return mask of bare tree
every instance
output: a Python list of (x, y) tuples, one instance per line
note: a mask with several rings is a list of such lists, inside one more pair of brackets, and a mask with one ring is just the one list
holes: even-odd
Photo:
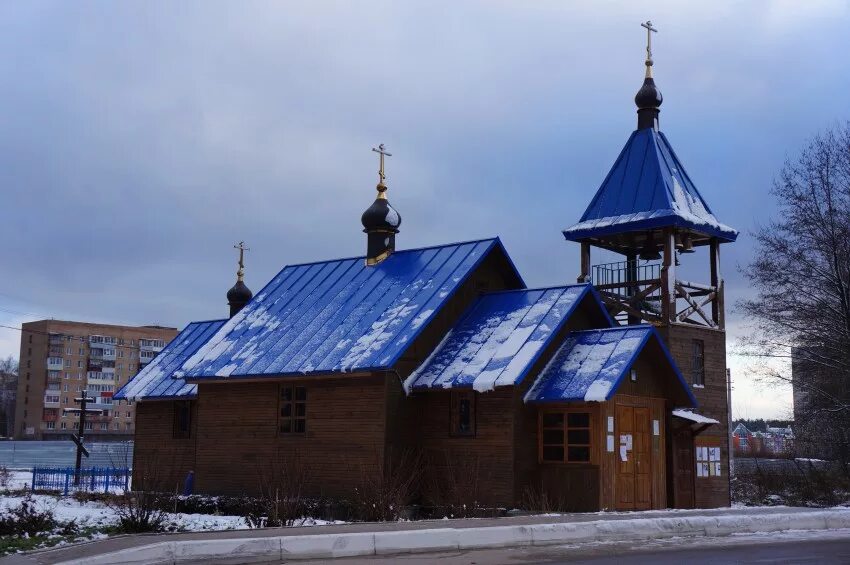
[(0, 359), (0, 436), (11, 436), (13, 431), (13, 424), (17, 391), (18, 371), (19, 366), (17, 359), (11, 356), (4, 359)]
[[(805, 421), (795, 421), (798, 442), (831, 442), (830, 456), (850, 463), (850, 122), (829, 130), (813, 138), (796, 159), (787, 161), (773, 187), (779, 210), (778, 217), (753, 234), (757, 243), (756, 259), (742, 270), (758, 292), (757, 297), (739, 302), (739, 307), (754, 324), (756, 331), (743, 342), (745, 352), (757, 356), (793, 358), (795, 398), (806, 399)], [(790, 381), (790, 376), (776, 370), (773, 377)]]

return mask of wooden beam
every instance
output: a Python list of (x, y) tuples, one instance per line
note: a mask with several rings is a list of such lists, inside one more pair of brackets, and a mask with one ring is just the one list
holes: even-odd
[(720, 328), (724, 328), (723, 295), (723, 291), (721, 287), (722, 283), (720, 276), (720, 255), (719, 242), (716, 238), (712, 238), (710, 242), (710, 259), (711, 285), (718, 290), (718, 296), (712, 305), (712, 318), (715, 324)]
[(675, 248), (675, 237), (672, 229), (668, 228), (664, 230), (663, 239), (663, 255), (661, 271), (662, 287), (661, 285), (662, 303), (662, 318), (667, 325), (675, 319), (676, 306), (675, 269), (675, 260), (674, 256)]
[[(691, 297), (684, 288), (679, 285), (675, 285), (679, 296), (686, 300), (690, 304), (692, 309), (711, 327), (716, 327), (716, 325), (703, 311), (700, 305), (695, 301)], [(680, 317), (679, 321), (683, 321), (685, 319)]]
[(591, 258), (591, 246), (589, 242), (581, 242), (581, 271), (579, 276), (577, 282), (581, 283), (590, 282)]

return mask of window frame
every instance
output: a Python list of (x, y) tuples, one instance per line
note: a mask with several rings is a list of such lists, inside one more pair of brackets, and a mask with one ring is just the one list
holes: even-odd
[[(308, 394), (307, 387), (303, 385), (297, 385), (293, 383), (280, 383), (278, 394), (278, 407), (277, 430), (278, 436), (287, 437), (301, 437), (306, 436), (307, 430), (307, 414)], [(289, 408), (289, 415), (284, 415), (287, 405)], [(299, 414), (298, 406), (303, 406), (302, 414)], [(288, 400), (285, 397), (286, 390), (290, 392)], [(284, 430), (285, 424), (288, 424), (288, 430)]]
[[(477, 433), (477, 393), (472, 389), (450, 390), (449, 417), (449, 437), (475, 437)], [(469, 405), (468, 413), (469, 419), (469, 430), (460, 430), (461, 406), (462, 401), (468, 401)]]
[(698, 339), (692, 339), (691, 362), (691, 380), (693, 385), (699, 387), (705, 387), (705, 344), (704, 340)]
[[(597, 451), (597, 416), (596, 411), (589, 407), (566, 407), (558, 408), (541, 409), (538, 414), (538, 460), (539, 464), (556, 465), (585, 466), (598, 464)], [(569, 447), (586, 447), (588, 451), (588, 459), (579, 461), (569, 460)], [(561, 444), (544, 443), (544, 430), (561, 430), (563, 435)], [(559, 447), (563, 449), (563, 460), (544, 459), (544, 447)], [(584, 431), (588, 431), (588, 443), (569, 443), (569, 431)], [(588, 426), (569, 426), (569, 418), (570, 414), (586, 414), (588, 418)], [(560, 426), (544, 426), (545, 417), (551, 414), (562, 415), (562, 422)]]
[[(190, 439), (192, 427), (192, 402), (189, 400), (175, 400), (173, 403), (173, 426), (172, 435), (173, 439)], [(186, 430), (182, 429), (181, 422), (181, 414), (186, 414)], [(131, 417), (128, 411), (127, 418)]]

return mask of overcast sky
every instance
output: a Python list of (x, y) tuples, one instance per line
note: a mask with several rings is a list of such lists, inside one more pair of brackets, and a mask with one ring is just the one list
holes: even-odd
[[(284, 264), (364, 254), (366, 245), (358, 218), (373, 199), (377, 161), (370, 148), (382, 142), (394, 153), (387, 166), (389, 199), (403, 217), (399, 249), (500, 235), (530, 286), (573, 282), (578, 271), (578, 245), (565, 242), (559, 231), (581, 215), (636, 124), (633, 96), (642, 83), (645, 34), (639, 23), (649, 17), (661, 31), (654, 36), (655, 78), (664, 95), (660, 124), (718, 219), (741, 230), (739, 242), (723, 247), (729, 307), (750, 291), (736, 268), (753, 257), (752, 230), (775, 210), (768, 193), (775, 174), (812, 134), (850, 117), (850, 9), (846, 2), (607, 2), (210, 2), (20, 2), (0, 3), (0, 324), (18, 326), (23, 321), (47, 317), (120, 323), (182, 326), (192, 320), (227, 316), (225, 293), (236, 277), (235, 241), (248, 243), (246, 282), (256, 293)], [(758, 385), (740, 359), (732, 357), (736, 416), (786, 415), (790, 407), (789, 392)], [(18, 354), (19, 333), (0, 327), (0, 355)], [(730, 348), (742, 330), (742, 319), (730, 312)], [(686, 259), (707, 266), (703, 252)]]

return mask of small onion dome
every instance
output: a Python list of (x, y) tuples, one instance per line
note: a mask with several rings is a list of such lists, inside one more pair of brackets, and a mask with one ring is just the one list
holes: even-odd
[(639, 110), (642, 109), (659, 108), (663, 101), (662, 94), (655, 84), (653, 77), (646, 77), (642, 86), (635, 96), (635, 102)]
[(232, 288), (227, 293), (227, 297), (228, 303), (235, 304), (245, 304), (250, 301), (253, 296), (252, 292), (245, 284), (242, 280), (238, 280)]
[(398, 233), (401, 222), (401, 217), (397, 211), (391, 206), (382, 191), (372, 204), (361, 216), (361, 222), (364, 228), (364, 232), (380, 231), (385, 232)]

